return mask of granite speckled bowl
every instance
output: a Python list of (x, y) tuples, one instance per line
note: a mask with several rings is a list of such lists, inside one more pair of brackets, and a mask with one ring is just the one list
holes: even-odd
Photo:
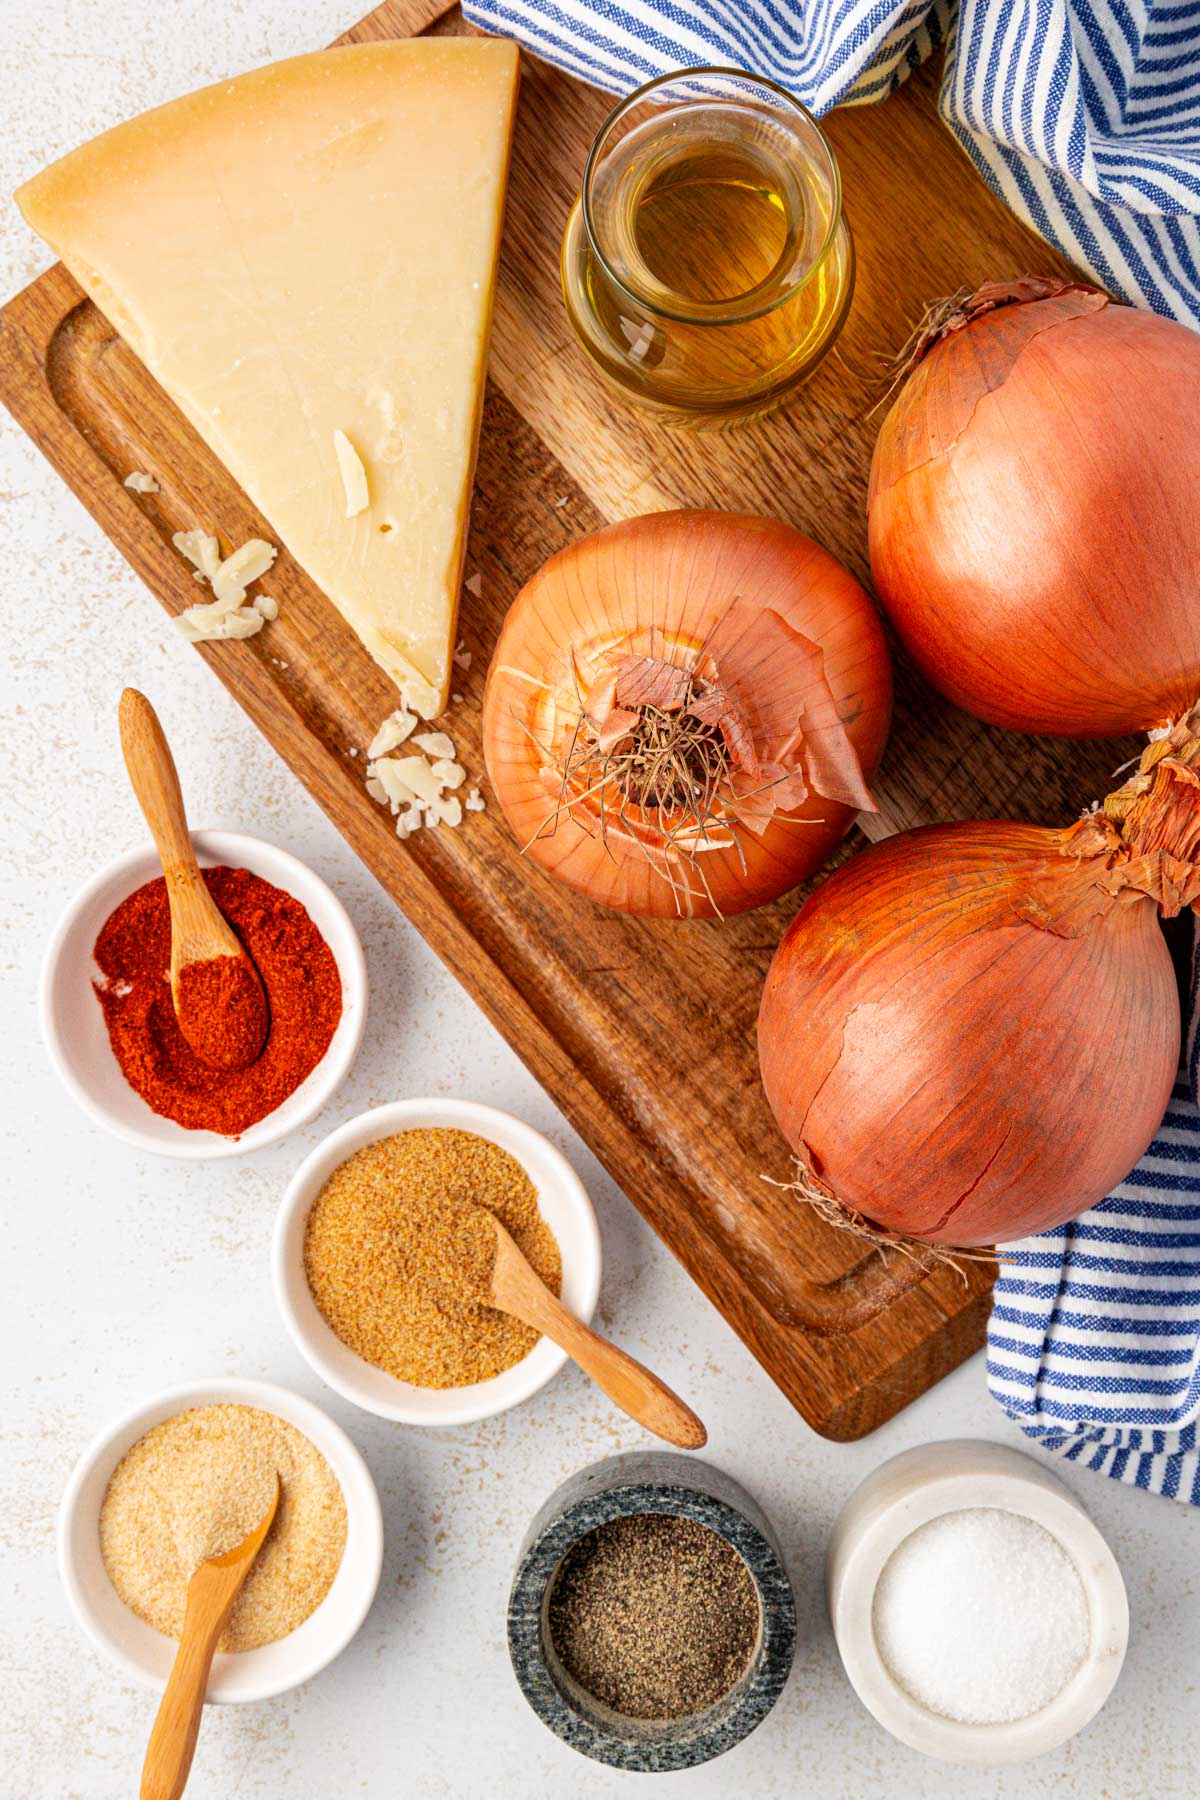
[[(781, 1550), (771, 1526), (751, 1497), (723, 1471), (681, 1453), (647, 1452), (618, 1455), (585, 1468), (559, 1486), (535, 1516), (520, 1550), (508, 1608), (508, 1642), (515, 1675), (528, 1703), (547, 1726), (573, 1748), (598, 1761), (631, 1771), (666, 1772), (692, 1767), (721, 1755), (759, 1726), (781, 1694), (792, 1665), (796, 1635), (795, 1602)], [(760, 1635), (746, 1670), (734, 1687), (710, 1708), (674, 1720), (644, 1721), (620, 1715), (588, 1694), (566, 1672), (555, 1653), (547, 1625), (549, 1599), (557, 1571), (574, 1545), (591, 1531), (616, 1519), (648, 1512), (686, 1517), (716, 1532), (742, 1556), (754, 1583), (760, 1606)]]

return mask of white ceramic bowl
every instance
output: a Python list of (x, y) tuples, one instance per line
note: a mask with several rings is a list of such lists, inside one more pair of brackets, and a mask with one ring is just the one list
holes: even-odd
[(277, 1218), (272, 1251), (273, 1281), (284, 1320), (300, 1352), (329, 1387), (365, 1410), (408, 1425), (457, 1426), (497, 1414), (527, 1399), (547, 1383), (567, 1361), (565, 1352), (543, 1337), (521, 1362), (488, 1381), (451, 1389), (433, 1390), (410, 1385), (362, 1360), (336, 1337), (316, 1307), (302, 1263), (308, 1211), (338, 1165), (364, 1146), (402, 1131), (423, 1128), (462, 1129), (496, 1143), (520, 1161), (536, 1188), (540, 1212), (559, 1243), (563, 1264), (562, 1302), (577, 1317), (590, 1323), (599, 1295), (601, 1268), (600, 1238), (593, 1208), (581, 1181), (563, 1155), (539, 1133), (513, 1116), (474, 1102), (452, 1099), (412, 1099), (378, 1107), (348, 1122), (308, 1155), (288, 1187)]
[[(1020, 1762), (1056, 1748), (1084, 1727), (1107, 1700), (1121, 1670), (1128, 1640), (1128, 1606), (1123, 1580), (1112, 1552), (1077, 1500), (1053, 1473), (1020, 1452), (985, 1440), (963, 1439), (925, 1445), (893, 1457), (866, 1479), (852, 1495), (831, 1533), (826, 1570), (827, 1601), (836, 1640), (848, 1676), (860, 1698), (881, 1725), (908, 1746), (945, 1761), (983, 1766)], [(961, 1724), (928, 1711), (898, 1685), (882, 1660), (873, 1632), (875, 1586), (894, 1551), (918, 1528), (950, 1511), (980, 1507), (1009, 1510), (1033, 1519), (1055, 1537), (1078, 1571), (1088, 1602), (1091, 1626), (1090, 1650), (1076, 1674), (1049, 1705), (1022, 1720), (998, 1725)]]
[(131, 850), (101, 870), (71, 903), (52, 934), (43, 964), (39, 1000), (43, 1036), (55, 1069), (75, 1100), (97, 1124), (141, 1150), (182, 1159), (211, 1159), (247, 1153), (277, 1141), (311, 1117), (329, 1100), (351, 1067), (361, 1041), (367, 1010), (366, 968), (360, 942), (344, 907), (324, 882), (291, 854), (242, 833), (196, 832), (193, 841), (200, 865), (243, 867), (290, 894), (304, 906), (336, 958), (342, 981), (343, 1011), (323, 1060), (278, 1108), (236, 1138), (185, 1128), (155, 1113), (127, 1083), (112, 1052), (102, 1011), (91, 988), (97, 971), (91, 953), (100, 929), (120, 901), (162, 872), (153, 846)]
[(172, 1388), (128, 1413), (94, 1440), (74, 1469), (61, 1504), (58, 1523), (58, 1552), (61, 1577), (78, 1622), (97, 1648), (136, 1683), (162, 1692), (174, 1659), (177, 1645), (138, 1617), (121, 1601), (104, 1568), (99, 1545), (99, 1514), (111, 1475), (127, 1451), (156, 1425), (188, 1408), (227, 1403), (243, 1404), (275, 1414), (299, 1429), (323, 1455), (341, 1486), (347, 1513), (347, 1540), (342, 1560), (328, 1594), (315, 1612), (287, 1637), (253, 1650), (215, 1656), (207, 1694), (208, 1701), (245, 1702), (267, 1699), (310, 1679), (336, 1657), (354, 1637), (370, 1609), (380, 1578), (383, 1548), (381, 1509), (374, 1483), (363, 1458), (340, 1427), (313, 1403), (272, 1384), (233, 1378), (216, 1378)]

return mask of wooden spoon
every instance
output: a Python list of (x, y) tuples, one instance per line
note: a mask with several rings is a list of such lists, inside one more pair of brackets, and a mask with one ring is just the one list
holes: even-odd
[[(158, 717), (146, 697), (130, 687), (120, 696), (119, 721), (122, 750), (133, 789), (149, 828), (163, 866), (171, 917), (170, 982), (179, 1029), (197, 1055), (212, 1067), (234, 1069), (247, 1067), (260, 1054), (269, 1024), (267, 1000), (257, 969), (214, 901), (197, 863), (188, 827), (177, 771)], [(219, 1007), (198, 1007), (181, 1004), (181, 975), (194, 965), (212, 964), (224, 958), (221, 974), (233, 977), (221, 985)], [(228, 959), (236, 959), (237, 970), (230, 969)]]
[(278, 1475), (274, 1493), (262, 1519), (236, 1547), (199, 1565), (188, 1585), (183, 1631), (174, 1663), (150, 1736), (141, 1777), (140, 1800), (178, 1800), (184, 1791), (194, 1755), (211, 1664), (232, 1608), (274, 1519), (280, 1496)]
[(490, 1284), (491, 1305), (515, 1317), (559, 1345), (625, 1413), (650, 1432), (684, 1449), (700, 1449), (708, 1437), (703, 1423), (681, 1399), (648, 1369), (575, 1318), (539, 1278), (499, 1219), (488, 1213), (496, 1233), (496, 1253)]

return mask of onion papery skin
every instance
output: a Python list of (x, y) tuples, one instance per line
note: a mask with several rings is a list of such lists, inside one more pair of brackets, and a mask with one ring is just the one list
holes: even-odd
[(506, 618), (488, 677), (483, 716), (483, 746), (490, 781), (521, 849), (542, 868), (595, 902), (634, 914), (671, 918), (728, 916), (771, 901), (819, 869), (854, 821), (855, 809), (810, 791), (802, 805), (776, 815), (762, 832), (740, 828), (736, 847), (702, 849), (693, 860), (704, 872), (682, 893), (648, 858), (638, 842), (611, 828), (602, 835), (596, 814), (565, 808), (543, 752), (580, 713), (580, 688), (619, 641), (679, 660), (697, 652), (735, 598), (772, 609), (823, 652), (824, 677), (864, 776), (870, 777), (882, 755), (891, 714), (891, 669), (882, 629), (867, 593), (837, 561), (813, 541), (778, 520), (716, 511), (679, 511), (638, 517), (594, 532), (552, 557), (519, 593)]
[(934, 686), (967, 711), (997, 726), (1064, 737), (1113, 736), (1160, 726), (1182, 715), (1200, 695), (1200, 337), (1178, 323), (1116, 304), (1096, 290), (1027, 280), (1009, 285), (1019, 298), (978, 312), (932, 344), (907, 379), (880, 432), (873, 459), (869, 500), (869, 549), (876, 592), (913, 657)]
[(1061, 1224), (1091, 1207), (1130, 1173), (1161, 1123), (1179, 1062), (1180, 1014), (1173, 966), (1151, 897), (1129, 889), (1107, 893), (1108, 861), (1075, 855), (1075, 833), (999, 821), (925, 827), (882, 841), (834, 873), (803, 907), (780, 944), (765, 985), (759, 1020), (760, 1063), (766, 1094), (784, 1134), (803, 1165), (839, 1203), (886, 1232), (966, 1248), (1008, 1241)]

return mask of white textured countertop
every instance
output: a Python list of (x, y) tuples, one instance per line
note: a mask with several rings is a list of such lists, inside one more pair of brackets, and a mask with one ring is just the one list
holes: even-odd
[[(1112, 1542), (1127, 1579), (1133, 1620), (1128, 1666), (1105, 1714), (1064, 1751), (1026, 1768), (990, 1774), (940, 1768), (892, 1743), (868, 1717), (843, 1678), (825, 1619), (819, 1572), (831, 1518), (859, 1478), (898, 1448), (953, 1434), (1022, 1441), (987, 1398), (979, 1357), (868, 1441), (839, 1448), (814, 1437), (601, 1171), (538, 1087), (279, 762), (8, 417), (0, 414), (0, 588), (5, 628), (0, 826), (4, 843), (2, 1071), (6, 1232), (0, 1363), (7, 1375), (0, 1494), (4, 1564), (0, 1793), (14, 1800), (124, 1800), (133, 1793), (154, 1706), (99, 1659), (77, 1632), (57, 1582), (54, 1510), (76, 1454), (111, 1417), (165, 1384), (218, 1372), (272, 1379), (306, 1393), (338, 1418), (367, 1456), (383, 1497), (387, 1544), (380, 1596), (361, 1634), (339, 1661), (305, 1688), (265, 1705), (208, 1709), (188, 1795), (199, 1800), (343, 1800), (346, 1796), (599, 1797), (646, 1793), (648, 1778), (606, 1772), (562, 1747), (526, 1709), (507, 1664), (503, 1617), (513, 1556), (531, 1512), (569, 1471), (614, 1449), (647, 1444), (578, 1374), (565, 1374), (524, 1409), (478, 1427), (437, 1435), (385, 1425), (326, 1393), (287, 1342), (270, 1290), (267, 1251), (275, 1207), (290, 1170), (328, 1129), (370, 1105), (419, 1091), (472, 1096), (518, 1112), (564, 1147), (594, 1194), (605, 1240), (602, 1323), (696, 1403), (711, 1429), (708, 1457), (744, 1481), (774, 1520), (789, 1554), (802, 1625), (796, 1668), (784, 1698), (759, 1733), (706, 1770), (657, 1778), (655, 1793), (688, 1797), (1004, 1800), (1052, 1791), (1061, 1800), (1192, 1794), (1200, 1664), (1199, 1516), (1072, 1468), (1064, 1475)], [(365, 1045), (352, 1077), (320, 1117), (278, 1148), (241, 1160), (198, 1167), (143, 1158), (88, 1124), (57, 1085), (37, 1036), (34, 990), (44, 941), (59, 910), (100, 862), (144, 835), (121, 773), (114, 718), (119, 690), (130, 680), (149, 692), (175, 742), (194, 820), (258, 832), (304, 857), (345, 899), (365, 943), (373, 997)], [(132, 112), (253, 64), (321, 45), (352, 20), (347, 0), (36, 0), (0, 0), (0, 195), (52, 157)], [(0, 237), (0, 296), (28, 282), (49, 259), (4, 199)]]

